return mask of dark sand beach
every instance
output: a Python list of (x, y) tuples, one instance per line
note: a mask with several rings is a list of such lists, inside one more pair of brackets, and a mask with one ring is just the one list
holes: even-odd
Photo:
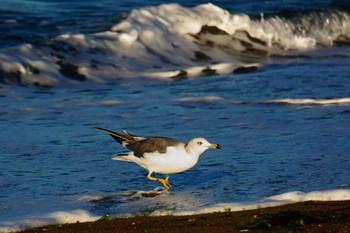
[(64, 232), (99, 232), (103, 233), (114, 232), (179, 232), (274, 232), (310, 232), (314, 233), (327, 232), (350, 232), (350, 201), (329, 201), (325, 202), (317, 201), (308, 201), (299, 203), (285, 205), (281, 206), (234, 212), (226, 212), (184, 216), (163, 216), (159, 217), (141, 216), (126, 218), (107, 219), (94, 222), (56, 225), (48, 226), (26, 230), (25, 233), (42, 232), (53, 232), (57, 233)]

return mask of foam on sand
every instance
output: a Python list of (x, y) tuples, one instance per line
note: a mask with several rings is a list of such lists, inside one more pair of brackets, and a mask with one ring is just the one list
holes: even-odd
[(95, 221), (100, 218), (84, 210), (74, 210), (72, 211), (59, 211), (51, 213), (46, 215), (38, 216), (32, 216), (29, 218), (18, 220), (16, 221), (0, 222), (0, 232), (12, 232), (21, 231), (27, 229), (46, 225), (57, 224), (61, 224), (81, 222), (88, 222)]

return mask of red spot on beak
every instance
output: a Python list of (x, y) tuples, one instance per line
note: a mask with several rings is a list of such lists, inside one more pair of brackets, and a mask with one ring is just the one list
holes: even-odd
[(221, 146), (218, 144), (217, 143), (216, 149), (221, 149)]

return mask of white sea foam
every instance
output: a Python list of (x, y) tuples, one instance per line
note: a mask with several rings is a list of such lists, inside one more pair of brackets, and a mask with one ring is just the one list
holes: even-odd
[[(330, 46), (335, 42), (348, 41), (350, 37), (350, 17), (346, 12), (332, 11), (298, 16), (294, 19), (289, 20), (277, 16), (259, 20), (254, 20), (244, 14), (233, 14), (212, 4), (199, 5), (192, 8), (183, 7), (177, 4), (167, 4), (158, 6), (149, 7), (133, 10), (124, 20), (113, 26), (110, 30), (92, 34), (63, 34), (38, 46), (27, 44), (17, 47), (0, 50), (0, 73), (5, 82), (26, 85), (56, 86), (88, 80), (96, 82), (105, 82), (119, 78), (142, 77), (165, 79), (192, 77), (252, 71), (261, 66), (255, 62), (260, 62), (270, 55), (285, 54), (290, 50), (301, 51), (313, 49), (319, 44)], [(327, 26), (323, 23), (327, 16)]]
[(217, 102), (222, 101), (224, 100), (220, 97), (216, 96), (205, 96), (203, 97), (189, 97), (181, 98), (177, 99), (177, 101), (182, 102)]
[(283, 194), (269, 197), (264, 199), (265, 200), (272, 201), (293, 202), (298, 202), (314, 200), (317, 201), (335, 201), (346, 200), (350, 200), (350, 190), (342, 189), (338, 189), (338, 190), (316, 191), (311, 192), (307, 193), (299, 192), (301, 191), (290, 192)]
[(280, 99), (264, 101), (261, 101), (261, 103), (274, 103), (281, 104), (300, 105), (333, 105), (350, 104), (350, 98), (344, 98), (324, 99), (295, 99), (288, 98), (284, 99)]
[(188, 97), (180, 98), (176, 99), (176, 101), (185, 103), (202, 102), (224, 102), (232, 104), (274, 104), (297, 105), (316, 106), (339, 105), (345, 105), (350, 104), (350, 98), (346, 97), (342, 98), (318, 99), (306, 98), (294, 98), (296, 99), (290, 98), (281, 99), (263, 100), (227, 100), (221, 97), (217, 96), (204, 96), (200, 97)]
[(52, 224), (60, 224), (80, 222), (86, 222), (97, 221), (98, 217), (84, 210), (75, 210), (73, 211), (62, 211), (54, 212), (50, 214), (39, 216), (32, 216), (28, 218), (15, 221), (0, 222), (0, 232), (12, 232), (21, 231), (30, 228), (32, 228)]
[(307, 201), (331, 201), (350, 200), (350, 189), (339, 189), (337, 190), (317, 191), (305, 193), (298, 191), (290, 192), (266, 198), (254, 203), (219, 203), (203, 207), (196, 208), (189, 210), (173, 210), (167, 211), (161, 210), (153, 212), (152, 215), (166, 215), (170, 214), (177, 215), (188, 215), (208, 213), (219, 212), (236, 211), (263, 208), (283, 205), (293, 203)]

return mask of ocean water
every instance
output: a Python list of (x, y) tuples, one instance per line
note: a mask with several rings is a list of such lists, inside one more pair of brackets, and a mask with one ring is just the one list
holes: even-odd
[[(96, 220), (100, 215), (123, 216), (146, 214), (185, 214), (253, 208), (307, 200), (350, 200), (350, 146), (348, 142), (350, 131), (350, 6), (348, 1), (254, 1), (171, 2), (163, 1), (111, 1), (2, 0), (0, 8), (0, 232), (12, 231), (44, 224)], [(147, 171), (134, 164), (111, 160), (112, 155), (126, 151), (109, 136), (94, 129), (94, 125), (118, 131), (124, 130), (139, 135), (152, 135), (172, 137), (184, 141), (200, 136), (222, 146), (222, 150), (211, 150), (202, 155), (198, 164), (189, 171), (169, 177), (174, 190), (166, 191), (157, 183), (146, 179)]]

